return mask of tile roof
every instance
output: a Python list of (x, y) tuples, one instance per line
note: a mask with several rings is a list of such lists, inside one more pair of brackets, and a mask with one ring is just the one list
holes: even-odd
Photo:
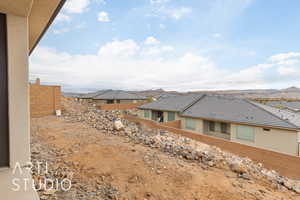
[(183, 110), (190, 105), (202, 97), (204, 95), (191, 94), (189, 95), (184, 95), (180, 96), (168, 97), (162, 99), (158, 101), (155, 101), (151, 103), (147, 104), (145, 104), (139, 107), (140, 109), (144, 109), (161, 110), (172, 111), (179, 112)]
[(146, 97), (135, 94), (134, 94), (127, 92), (119, 90), (110, 90), (102, 93), (93, 97), (93, 99), (99, 100), (104, 99), (111, 99), (128, 100), (144, 100), (148, 99)]
[(279, 108), (285, 108), (295, 111), (300, 111), (300, 102), (298, 101), (291, 102), (283, 101), (269, 101), (271, 102), (267, 102), (267, 105)]
[(83, 94), (79, 97), (85, 99), (90, 99), (94, 97), (104, 93), (108, 91), (109, 90), (100, 90), (100, 91), (89, 93)]
[(278, 109), (243, 99), (225, 96), (209, 95), (183, 95), (185, 96), (172, 97), (138, 107), (144, 109), (158, 110), (175, 111), (180, 112), (180, 115), (184, 117), (188, 117), (208, 119), (250, 124), (254, 125), (278, 127), (279, 128), (296, 129), (300, 129), (300, 115), (295, 113)]

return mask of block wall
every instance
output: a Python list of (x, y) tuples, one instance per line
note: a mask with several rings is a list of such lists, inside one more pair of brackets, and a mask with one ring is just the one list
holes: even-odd
[(30, 84), (30, 109), (31, 117), (41, 117), (54, 114), (56, 110), (61, 110), (61, 87), (59, 86), (51, 86), (35, 84)]

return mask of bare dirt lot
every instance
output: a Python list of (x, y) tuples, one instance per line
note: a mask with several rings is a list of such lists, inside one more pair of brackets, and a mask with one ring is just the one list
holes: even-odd
[[(50, 116), (48, 117), (32, 119), (31, 124), (32, 147), (33, 159), (39, 160), (40, 159), (49, 162), (49, 169), (54, 171), (59, 169), (73, 173), (72, 183), (72, 189), (67, 192), (55, 191), (47, 194), (40, 192), (41, 199), (100, 199), (143, 200), (149, 199), (162, 200), (217, 200), (272, 199), (276, 200), (281, 199), (300, 199), (296, 194), (284, 188), (277, 189), (267, 181), (247, 180), (239, 178), (232, 172), (214, 168), (205, 168), (195, 163), (179, 159), (154, 149), (130, 142), (126, 137), (117, 136), (104, 134), (97, 130), (82, 122), (70, 123), (61, 118)], [(40, 177), (34, 176), (35, 180)]]

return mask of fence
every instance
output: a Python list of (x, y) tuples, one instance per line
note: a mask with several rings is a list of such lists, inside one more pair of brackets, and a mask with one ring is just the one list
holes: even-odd
[(166, 130), (175, 134), (179, 134), (186, 137), (199, 141), (206, 144), (215, 146), (227, 151), (243, 157), (248, 157), (254, 161), (262, 163), (266, 168), (275, 170), (282, 175), (289, 177), (293, 179), (300, 180), (300, 157), (292, 156), (259, 148), (254, 147), (233, 142), (209, 136), (194, 133), (184, 130), (170, 126), (170, 124), (166, 123), (159, 124), (159, 123), (149, 120), (147, 120), (136, 117), (125, 115), (124, 118), (133, 121), (142, 123), (146, 125), (151, 128), (154, 128)]
[(40, 85), (38, 80), (36, 84), (30, 84), (30, 107), (31, 117), (41, 117), (54, 114), (56, 110), (60, 110), (61, 108), (61, 87), (59, 86), (54, 86)]
[(141, 105), (145, 104), (144, 102), (142, 103), (130, 103), (114, 104), (99, 104), (96, 106), (100, 107), (101, 110), (121, 110), (134, 109)]

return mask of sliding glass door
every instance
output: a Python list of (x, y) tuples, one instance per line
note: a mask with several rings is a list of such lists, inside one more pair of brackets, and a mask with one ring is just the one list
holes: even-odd
[(0, 13), (0, 167), (8, 167), (9, 165), (9, 135), (8, 114), (8, 82), (7, 51), (7, 42), (6, 29), (7, 31), (6, 24), (6, 15)]

